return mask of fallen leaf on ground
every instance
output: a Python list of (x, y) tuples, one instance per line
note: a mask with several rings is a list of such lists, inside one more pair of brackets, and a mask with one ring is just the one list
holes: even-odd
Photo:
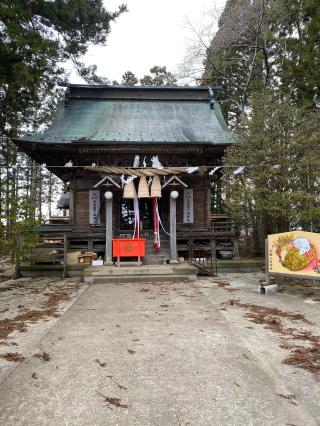
[(123, 389), (127, 390), (128, 388), (127, 387), (116, 382), (115, 382), (117, 386), (121, 389)]
[[(247, 303), (241, 303), (239, 299), (231, 299), (221, 304), (224, 308), (229, 305), (242, 307), (248, 310), (243, 317), (256, 324), (261, 324), (267, 329), (282, 336), (280, 347), (292, 351), (282, 361), (282, 363), (295, 366), (306, 370), (312, 373), (316, 373), (320, 371), (320, 335), (314, 335), (311, 331), (300, 329), (293, 327), (286, 327), (282, 320), (289, 320), (293, 322), (300, 322), (309, 325), (315, 325), (310, 320), (306, 319), (304, 315), (298, 312), (287, 312), (274, 307), (263, 306)], [(296, 343), (297, 339), (306, 342), (305, 346)]]
[(114, 397), (110, 397), (106, 396), (101, 393), (97, 391), (97, 394), (104, 398), (105, 402), (106, 402), (114, 406), (121, 408), (129, 408), (129, 405), (121, 403), (121, 399)]
[(15, 342), (0, 341), (0, 345), (3, 346), (17, 346), (19, 345)]
[(16, 352), (17, 353), (7, 353), (0, 355), (0, 358), (6, 359), (7, 361), (16, 362), (22, 362), (25, 358), (24, 356)]
[[(42, 306), (41, 309), (35, 309), (19, 314), (14, 317), (9, 319), (7, 318), (0, 321), (0, 339), (7, 339), (10, 334), (15, 331), (26, 332), (28, 323), (36, 323), (41, 320), (49, 320), (50, 317), (56, 318), (60, 316), (59, 307), (60, 302), (70, 300), (70, 296), (74, 291), (79, 289), (79, 284), (66, 289), (62, 288), (56, 289), (54, 293), (50, 293), (47, 299)], [(29, 290), (31, 294), (37, 294), (43, 292), (39, 289), (33, 288), (30, 290), (22, 284), (15, 287), (17, 288), (24, 287), (24, 291)]]
[(276, 395), (282, 398), (288, 400), (292, 405), (296, 405), (298, 404), (294, 401), (296, 398), (296, 396), (292, 394), (287, 394), (289, 395), (278, 393), (276, 393)]
[(40, 353), (35, 354), (34, 357), (41, 359), (44, 361), (50, 361), (51, 358), (49, 353), (44, 351), (42, 354)]

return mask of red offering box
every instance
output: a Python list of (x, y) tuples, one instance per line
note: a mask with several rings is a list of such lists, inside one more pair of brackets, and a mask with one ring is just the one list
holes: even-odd
[(145, 256), (145, 239), (143, 238), (126, 239), (122, 238), (122, 239), (112, 239), (113, 247), (113, 257), (117, 257), (118, 263), (121, 257), (138, 257), (139, 262), (141, 257)]

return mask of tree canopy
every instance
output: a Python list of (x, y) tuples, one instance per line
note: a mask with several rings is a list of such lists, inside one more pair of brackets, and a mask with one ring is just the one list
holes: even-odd
[[(290, 100), (281, 99), (269, 90), (251, 96), (252, 112), (250, 118), (243, 118), (237, 129), (237, 143), (226, 150), (224, 180), (225, 196), (229, 211), (242, 227), (252, 234), (256, 243), (256, 251), (263, 250), (265, 236), (269, 233), (284, 232), (302, 227), (306, 230), (314, 230), (319, 228), (320, 204), (320, 184), (318, 171), (320, 159), (320, 144), (319, 113), (312, 111), (301, 114), (301, 110)], [(244, 166), (243, 171), (235, 176), (234, 172), (239, 165)]]
[(113, 13), (106, 11), (101, 0), (55, 0), (51, 1), (39, 0), (31, 0), (24, 2), (17, 0), (6, 0), (0, 2), (0, 29), (1, 33), (0, 48), (0, 88), (1, 96), (0, 101), (1, 115), (0, 130), (10, 136), (15, 135), (21, 123), (27, 124), (35, 119), (34, 108), (39, 109), (43, 103), (43, 99), (54, 90), (56, 84), (65, 78), (65, 72), (63, 66), (66, 61), (71, 61), (76, 67), (80, 75), (88, 82), (98, 82), (99, 80), (95, 74), (96, 66), (86, 67), (81, 60), (88, 48), (89, 44), (104, 44), (110, 31), (110, 23), (126, 10), (125, 6), (120, 6), (118, 11)]
[[(222, 90), (216, 93), (221, 103), (226, 118), (237, 134), (237, 143), (226, 151), (224, 162), (223, 190), (227, 209), (240, 223), (246, 232), (253, 235), (257, 251), (262, 250), (267, 233), (282, 232), (293, 229), (315, 230), (319, 225), (319, 203), (320, 199), (318, 169), (320, 159), (319, 100), (320, 76), (319, 72), (320, 44), (319, 26), (320, 18), (320, 8), (317, 0), (228, 0), (218, 22), (218, 30), (207, 47), (205, 54), (205, 70), (202, 77), (202, 85), (222, 85)], [(235, 167), (245, 166), (241, 173), (234, 175)]]
[(219, 95), (226, 117), (238, 119), (241, 114), (246, 114), (249, 104), (250, 94), (258, 90), (269, 88), (282, 94), (289, 95), (298, 106), (312, 108), (315, 89), (320, 86), (319, 68), (320, 50), (319, 36), (320, 8), (317, 0), (302, 1), (298, 0), (228, 0), (218, 22), (218, 29), (206, 51), (205, 58), (205, 71), (202, 77), (202, 84), (209, 85), (215, 84), (222, 85), (224, 90)]
[[(138, 79), (132, 71), (128, 71), (123, 74), (121, 84), (126, 85), (137, 85), (140, 81), (140, 85), (145, 86), (175, 86), (177, 82), (176, 78), (171, 72), (167, 70), (166, 66), (155, 66), (150, 69), (150, 74), (145, 75), (143, 78)], [(112, 83), (116, 85), (118, 84), (116, 81)]]
[(16, 239), (24, 229), (30, 229), (43, 215), (43, 204), (52, 201), (52, 195), (57, 185), (57, 180), (47, 171), (22, 154), (10, 143), (10, 138), (17, 137), (22, 133), (38, 131), (49, 122), (59, 96), (57, 84), (68, 78), (64, 67), (67, 61), (73, 64), (86, 82), (99, 83), (106, 81), (96, 76), (96, 66), (85, 66), (82, 59), (90, 44), (104, 44), (110, 32), (110, 23), (127, 9), (123, 4), (116, 12), (110, 12), (105, 9), (102, 0), (2, 0), (0, 4), (0, 137), (1, 144), (0, 155), (0, 231), (1, 251), (8, 253), (17, 252)]
[(130, 71), (126, 71), (123, 75), (121, 84), (123, 85), (127, 85), (132, 86), (137, 84), (139, 80), (138, 79), (134, 74), (134, 73)]
[(145, 76), (139, 80), (141, 85), (158, 86), (175, 86), (177, 82), (176, 78), (171, 72), (167, 71), (166, 67), (164, 65), (163, 67), (159, 66), (155, 66), (150, 69), (150, 74)]

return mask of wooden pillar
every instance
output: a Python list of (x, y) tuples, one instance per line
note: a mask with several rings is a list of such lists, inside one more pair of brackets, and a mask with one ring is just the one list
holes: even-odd
[(68, 234), (64, 233), (64, 255), (63, 268), (63, 272), (62, 277), (65, 278), (68, 276), (67, 271), (67, 258), (68, 242), (67, 235)]
[(179, 195), (180, 194), (176, 191), (171, 191), (170, 196), (170, 256), (171, 258), (170, 263), (176, 263), (177, 261), (177, 250), (176, 229), (176, 201)]
[(105, 261), (105, 265), (109, 265), (113, 264), (112, 259), (112, 248), (113, 226), (113, 193), (109, 191), (108, 191), (103, 195), (105, 195), (106, 203), (106, 240)]

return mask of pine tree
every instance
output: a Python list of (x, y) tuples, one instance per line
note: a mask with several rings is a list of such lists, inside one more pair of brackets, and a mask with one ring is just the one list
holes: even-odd
[(140, 84), (144, 86), (175, 86), (177, 82), (177, 80), (173, 74), (171, 72), (167, 71), (166, 66), (160, 67), (162, 66), (155, 66), (150, 69), (150, 73), (149, 75), (145, 75), (144, 77), (140, 79)]
[(139, 80), (138, 79), (134, 74), (134, 73), (130, 71), (126, 71), (123, 75), (122, 77), (122, 81), (121, 83), (122, 85), (126, 85), (133, 86), (137, 84)]

